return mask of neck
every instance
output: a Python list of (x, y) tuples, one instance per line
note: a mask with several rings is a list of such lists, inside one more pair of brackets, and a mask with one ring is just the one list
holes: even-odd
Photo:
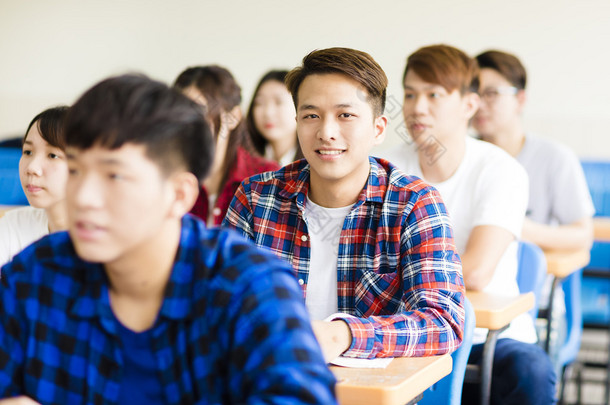
[(296, 137), (296, 133), (291, 136), (287, 136), (270, 143), (273, 150), (274, 160), (279, 162), (284, 155), (289, 151), (295, 147), (297, 141)]
[(355, 174), (348, 179), (342, 179), (334, 181), (330, 181), (321, 179), (313, 173), (310, 174), (310, 179), (309, 198), (315, 203), (323, 207), (330, 208), (338, 208), (352, 205), (357, 201), (359, 196), (367, 182), (370, 170), (370, 164), (364, 165), (359, 173)]
[(418, 145), (418, 158), (420, 167), (425, 180), (434, 183), (439, 183), (447, 180), (454, 174), (463, 160), (465, 154), (466, 132), (461, 135), (457, 135), (445, 138), (442, 142), (437, 145)]
[(481, 135), (481, 139), (482, 139), (500, 147), (512, 156), (515, 157), (519, 154), (525, 141), (525, 135), (521, 123), (517, 122), (514, 126), (505, 129), (494, 134)]
[(206, 178), (203, 183), (208, 193), (212, 195), (217, 195), (221, 187), (221, 183), (223, 175), (222, 169), (225, 161), (228, 143), (228, 134), (224, 133), (218, 136), (216, 143), (216, 150), (215, 150), (213, 163), (209, 174)]
[(64, 200), (63, 200), (45, 209), (47, 215), (49, 232), (51, 233), (61, 231), (67, 229), (67, 208)]
[(129, 256), (104, 265), (110, 282), (110, 288), (111, 306), (116, 317), (126, 326), (133, 330), (140, 331), (150, 328), (154, 323), (162, 304), (166, 287), (171, 274), (180, 239), (181, 221), (168, 219), (156, 236), (148, 240), (141, 246), (136, 247), (130, 251)]

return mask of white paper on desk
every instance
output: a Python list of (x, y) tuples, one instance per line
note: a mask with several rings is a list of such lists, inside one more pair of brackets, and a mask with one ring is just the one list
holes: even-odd
[[(340, 356), (330, 361), (330, 364), (343, 367), (356, 368), (386, 368), (392, 360), (394, 358), (377, 358), (371, 359), (355, 358)], [(353, 317), (352, 315), (341, 313), (334, 313), (323, 320), (329, 322), (333, 320), (340, 319), (343, 317)]]
[(338, 366), (353, 368), (386, 368), (393, 359), (394, 358), (376, 358), (372, 359), (352, 358), (340, 356), (331, 361), (330, 364)]

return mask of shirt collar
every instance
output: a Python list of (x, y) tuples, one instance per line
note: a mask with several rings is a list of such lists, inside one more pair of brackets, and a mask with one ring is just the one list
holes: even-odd
[[(310, 175), (310, 167), (305, 158), (283, 167), (285, 184), (278, 194), (282, 197), (289, 199), (296, 199), (298, 205), (304, 204), (309, 187)], [(366, 184), (359, 196), (358, 200), (354, 206), (358, 206), (367, 201), (382, 203), (387, 189), (388, 179), (388, 173), (391, 169), (387, 161), (380, 159), (369, 157), (370, 171)]]
[[(202, 221), (198, 221), (189, 215), (185, 215), (182, 219), (181, 235), (179, 247), (169, 280), (165, 292), (163, 303), (158, 316), (176, 320), (189, 319), (193, 314), (193, 291), (196, 266), (204, 265), (200, 261), (198, 243), (202, 233), (207, 232)], [(109, 299), (109, 280), (101, 264), (90, 263), (79, 260), (77, 264), (83, 273), (83, 289), (69, 311), (77, 317), (86, 318), (100, 317), (103, 323), (112, 333), (114, 326), (107, 325), (108, 321), (114, 318)]]

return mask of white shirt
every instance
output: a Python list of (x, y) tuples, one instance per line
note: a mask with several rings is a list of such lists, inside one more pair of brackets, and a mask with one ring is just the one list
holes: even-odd
[(4, 215), (0, 220), (0, 266), (10, 262), (14, 256), (26, 247), (48, 233), (48, 220), (45, 210), (28, 206), (9, 210)]
[(337, 265), (340, 234), (346, 217), (351, 210), (353, 205), (337, 208), (327, 208), (317, 205), (307, 197), (305, 208), (305, 216), (310, 240), (311, 254), (306, 293), (306, 306), (312, 320), (322, 320), (338, 311), (337, 280)]
[[(279, 158), (278, 164), (283, 167), (293, 162), (295, 156), (297, 152), (297, 143)], [(265, 152), (264, 157), (268, 160), (275, 161), (275, 153), (272, 145), (268, 143), (265, 148)]]
[[(463, 254), (473, 228), (477, 226), (488, 225), (498, 226), (507, 230), (515, 236), (515, 240), (511, 243), (502, 256), (489, 283), (482, 291), (493, 294), (508, 296), (516, 296), (520, 293), (516, 278), (518, 267), (518, 244), (517, 240), (520, 236), (528, 200), (528, 179), (525, 171), (518, 162), (501, 149), (491, 144), (467, 137), (464, 158), (454, 174), (448, 179), (440, 183), (429, 183), (439, 190), (453, 224), (454, 240), (459, 254)], [(419, 164), (419, 160), (415, 144), (409, 145), (405, 144), (385, 154), (386, 158), (408, 174), (417, 176), (425, 180)], [(533, 320), (529, 314), (523, 314), (513, 320), (509, 328), (501, 334), (501, 338), (511, 338), (528, 343), (535, 343), (537, 339)], [(488, 330), (477, 328), (473, 340), (475, 344), (484, 342)]]

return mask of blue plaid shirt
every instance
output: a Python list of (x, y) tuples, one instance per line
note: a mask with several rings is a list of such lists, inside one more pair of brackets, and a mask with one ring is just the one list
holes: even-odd
[[(180, 244), (158, 318), (152, 328), (152, 344), (165, 403), (177, 404), (260, 403), (334, 403), (334, 377), (326, 366), (310, 326), (300, 289), (289, 266), (269, 253), (258, 249), (231, 231), (205, 228), (202, 222), (188, 215), (183, 218)], [(66, 232), (48, 236), (26, 249), (2, 269), (0, 296), (0, 398), (26, 395), (44, 404), (99, 404), (116, 403), (121, 386), (123, 357), (117, 321), (110, 307), (107, 275), (101, 265), (85, 262), (78, 258)]]

